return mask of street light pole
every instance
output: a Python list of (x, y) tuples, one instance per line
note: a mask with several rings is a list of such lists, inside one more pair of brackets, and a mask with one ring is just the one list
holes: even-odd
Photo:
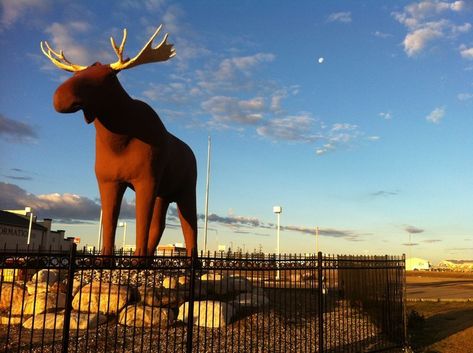
[(316, 244), (316, 254), (318, 254), (319, 250), (319, 227), (317, 227), (315, 228)]
[(31, 245), (30, 244), (32, 228), (33, 216), (33, 212), (31, 208), (32, 207), (25, 207), (25, 213), (30, 213), (29, 225), (27, 241), (27, 246)]
[[(280, 258), (280, 216), (282, 212), (282, 207), (280, 206), (275, 206), (273, 207), (273, 211), (277, 216), (277, 253), (278, 261)], [(280, 276), (279, 270), (278, 268), (276, 275), (276, 279), (279, 280)]]
[(207, 251), (207, 247), (208, 227), (208, 213), (209, 195), (210, 173), (210, 168), (211, 146), (211, 138), (212, 137), (208, 136), (208, 140), (207, 169), (206, 185), (205, 200), (205, 207), (204, 228), (204, 253), (208, 252)]
[(101, 208), (100, 212), (99, 225), (98, 237), (97, 244), (97, 251), (100, 251), (101, 247), (102, 231), (102, 221), (103, 213)]
[(122, 248), (124, 252), (125, 250), (126, 238), (127, 226), (127, 222), (120, 222), (118, 226), (124, 228), (123, 237), (123, 243)]

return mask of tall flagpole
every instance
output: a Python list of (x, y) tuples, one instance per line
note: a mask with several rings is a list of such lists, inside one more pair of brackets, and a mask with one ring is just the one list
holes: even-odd
[(210, 168), (211, 146), (211, 138), (212, 137), (208, 136), (208, 144), (207, 165), (207, 172), (206, 183), (205, 204), (205, 208), (204, 229), (204, 252), (207, 252), (207, 245), (208, 223), (208, 214), (209, 194), (210, 172)]

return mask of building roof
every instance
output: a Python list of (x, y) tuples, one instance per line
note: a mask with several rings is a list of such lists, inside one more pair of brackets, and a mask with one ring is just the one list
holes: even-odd
[(440, 262), (443, 263), (447, 262), (458, 265), (465, 264), (473, 264), (473, 260), (444, 260)]
[[(13, 226), (27, 228), (29, 227), (29, 218), (27, 217), (22, 216), (9, 212), (0, 210), (0, 224)], [(32, 229), (44, 231), (47, 231), (47, 228), (33, 221), (32, 225)]]

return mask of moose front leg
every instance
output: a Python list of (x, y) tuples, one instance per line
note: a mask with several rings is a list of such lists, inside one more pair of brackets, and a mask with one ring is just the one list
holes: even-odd
[(102, 209), (103, 237), (102, 254), (107, 255), (112, 255), (113, 253), (116, 227), (123, 195), (126, 189), (126, 185), (115, 182), (99, 182), (99, 188), (101, 197)]
[(136, 201), (136, 244), (135, 255), (140, 256), (153, 255), (148, 253), (148, 245), (149, 233), (156, 195), (156, 188), (155, 183), (149, 182), (135, 185)]

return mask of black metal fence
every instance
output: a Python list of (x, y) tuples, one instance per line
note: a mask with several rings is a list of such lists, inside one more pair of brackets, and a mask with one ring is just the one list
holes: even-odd
[(404, 257), (361, 257), (314, 255), (310, 256), (247, 254), (210, 254), (188, 257), (179, 256), (137, 257), (121, 253), (111, 257), (77, 251), (74, 246), (69, 253), (40, 253), (0, 251), (0, 352), (262, 352), (376, 352), (405, 347)]

